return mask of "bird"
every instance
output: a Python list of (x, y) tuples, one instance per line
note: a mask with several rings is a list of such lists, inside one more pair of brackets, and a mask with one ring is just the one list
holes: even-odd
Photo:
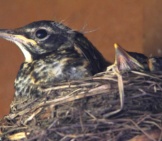
[(147, 71), (149, 70), (147, 62), (148, 58), (148, 57), (141, 53), (131, 52), (124, 50), (119, 44), (115, 43), (114, 45), (115, 49), (115, 64), (116, 64), (119, 71), (122, 72), (128, 72), (133, 70), (140, 71)]
[(157, 72), (162, 71), (162, 57), (151, 57), (149, 58), (148, 59), (148, 65), (151, 72)]
[(31, 96), (38, 97), (42, 95), (42, 92), (40, 88), (41, 85), (48, 85), (49, 83), (53, 83), (68, 82), (66, 81), (81, 79), (87, 77), (92, 76), (97, 73), (104, 71), (110, 63), (105, 59), (102, 55), (94, 46), (84, 35), (83, 33), (74, 30), (59, 22), (47, 20), (43, 20), (39, 21), (35, 21), (24, 26), (19, 28), (11, 29), (0, 29), (0, 38), (2, 38), (12, 42), (16, 44), (22, 52), (24, 56), (24, 61), (21, 65), (14, 83), (15, 91), (15, 97)]

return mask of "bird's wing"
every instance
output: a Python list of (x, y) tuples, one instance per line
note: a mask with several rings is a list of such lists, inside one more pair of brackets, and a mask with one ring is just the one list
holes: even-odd
[(75, 35), (75, 40), (76, 48), (79, 48), (82, 52), (82, 53), (90, 63), (90, 64), (93, 74), (97, 74), (96, 73), (104, 71), (109, 64), (110, 66), (110, 63), (106, 61), (102, 55), (92, 44), (85, 36), (84, 38), (84, 35), (80, 33), (77, 33), (76, 37)]

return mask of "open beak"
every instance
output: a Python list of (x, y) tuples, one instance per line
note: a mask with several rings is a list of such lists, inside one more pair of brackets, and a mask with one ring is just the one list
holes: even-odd
[(143, 65), (134, 58), (130, 56), (128, 52), (123, 49), (122, 47), (115, 43), (114, 45), (115, 49), (115, 55), (116, 53), (115, 59), (115, 63), (116, 63), (119, 70), (120, 71), (124, 72), (134, 70), (142, 70), (144, 69)]

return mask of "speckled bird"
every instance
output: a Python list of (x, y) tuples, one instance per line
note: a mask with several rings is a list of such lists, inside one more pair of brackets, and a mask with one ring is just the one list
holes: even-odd
[(25, 58), (25, 60), (22, 64), (16, 78), (15, 83), (15, 96), (27, 96), (31, 95), (34, 96), (38, 96), (42, 94), (41, 90), (39, 88), (40, 85), (47, 85), (50, 83), (56, 83), (63, 82), (71, 80), (79, 79), (94, 75), (95, 74), (104, 71), (109, 64), (104, 58), (101, 54), (83, 34), (79, 32), (73, 30), (66, 26), (61, 23), (52, 21), (37, 21), (20, 28), (12, 29), (0, 29), (0, 37), (15, 43), (19, 47), (23, 54)]

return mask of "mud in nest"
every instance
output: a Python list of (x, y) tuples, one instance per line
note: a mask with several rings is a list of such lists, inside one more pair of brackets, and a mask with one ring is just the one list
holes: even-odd
[[(44, 93), (45, 94), (37, 98), (29, 97), (15, 98), (11, 105), (11, 113), (3, 119), (2, 119), (0, 124), (1, 130), (1, 140), (29, 140), (49, 141), (54, 140), (69, 141), (71, 140), (76, 141), (80, 141), (84, 140), (89, 141), (95, 141), (99, 140), (106, 141), (126, 141), (137, 135), (144, 134), (149, 140), (156, 140), (156, 139), (151, 136), (148, 131), (153, 130), (162, 131), (162, 73), (143, 73), (134, 71), (120, 75), (119, 73), (111, 72), (106, 72), (87, 79), (52, 85), (49, 84), (48, 87), (42, 86), (41, 88)], [(161, 140), (161, 136), (157, 136), (157, 140)]]

